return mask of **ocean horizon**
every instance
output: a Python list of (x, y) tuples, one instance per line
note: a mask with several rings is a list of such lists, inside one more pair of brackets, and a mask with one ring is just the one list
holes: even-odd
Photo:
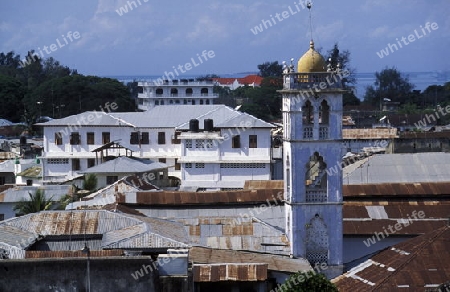
[[(408, 77), (409, 81), (415, 86), (413, 89), (423, 91), (429, 86), (434, 85), (442, 85), (445, 83), (450, 81), (450, 71), (423, 71), (421, 72), (402, 72), (402, 76)], [(375, 84), (375, 72), (367, 72), (365, 73), (356, 73), (355, 76), (357, 82), (355, 86), (356, 91), (355, 93), (358, 98), (362, 100), (367, 86)], [(109, 75), (101, 77), (113, 78), (125, 83), (136, 81), (149, 81), (161, 78), (161, 75)], [(223, 78), (239, 78), (244, 77), (250, 74), (256, 74), (259, 72), (255, 71), (255, 72), (230, 73), (224, 74), (215, 74)], [(197, 74), (195, 75), (182, 75), (178, 76), (178, 79), (191, 79), (207, 75), (205, 74)]]

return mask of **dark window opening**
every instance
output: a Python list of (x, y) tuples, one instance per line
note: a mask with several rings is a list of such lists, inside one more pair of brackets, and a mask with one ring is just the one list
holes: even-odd
[(142, 132), (141, 135), (141, 144), (149, 144), (149, 132)]
[(94, 132), (88, 132), (87, 134), (86, 141), (87, 139), (87, 144), (90, 145), (96, 144), (95, 143), (95, 139)]
[(70, 139), (70, 144), (73, 145), (77, 145), (81, 144), (80, 134), (77, 132), (75, 132), (71, 134)]
[(166, 143), (165, 140), (165, 132), (158, 132), (158, 144), (160, 144), (161, 145)]
[(232, 148), (238, 148), (242, 147), (240, 145), (240, 135), (235, 135), (237, 136), (233, 136), (232, 139)]
[(102, 144), (105, 144), (110, 143), (110, 132), (102, 132)]
[(130, 136), (130, 144), (134, 145), (139, 144), (139, 132), (132, 132)]
[(257, 148), (257, 135), (249, 135), (249, 148)]

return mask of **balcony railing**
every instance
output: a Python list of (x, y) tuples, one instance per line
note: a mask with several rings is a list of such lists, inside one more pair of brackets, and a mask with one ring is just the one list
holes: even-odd
[(211, 93), (207, 94), (205, 93), (191, 94), (193, 93), (184, 94), (186, 93), (170, 94), (171, 93), (165, 94), (157, 94), (143, 93), (139, 93), (137, 98), (171, 98), (175, 97), (192, 98), (205, 98), (203, 97), (217, 98), (219, 94)]
[(187, 80), (189, 81), (181, 80), (164, 80), (163, 82), (156, 80), (152, 81), (148, 81), (138, 82), (138, 86), (178, 86), (182, 85), (197, 86), (212, 85), (215, 83), (212, 81), (203, 81)]
[(327, 194), (326, 190), (308, 190), (307, 188), (306, 192), (306, 196), (305, 200), (307, 203), (326, 202), (327, 200)]
[(318, 72), (316, 73), (287, 73), (283, 74), (284, 81), (283, 84), (283, 89), (307, 89), (316, 90), (337, 89), (342, 88), (342, 79), (346, 76), (344, 72), (340, 73), (332, 72)]

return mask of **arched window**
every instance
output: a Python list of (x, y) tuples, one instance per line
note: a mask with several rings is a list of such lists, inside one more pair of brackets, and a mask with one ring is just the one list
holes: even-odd
[(188, 95), (189, 97), (192, 96), (193, 92), (193, 89), (191, 88), (187, 88), (185, 92), (187, 97)]
[(323, 100), (320, 106), (319, 117), (319, 123), (322, 124), (328, 125), (329, 123), (329, 112), (330, 108), (326, 100)]
[(202, 88), (201, 91), (201, 95), (203, 96), (207, 96), (208, 94), (208, 88)]
[(305, 180), (305, 184), (306, 188), (315, 189), (324, 189), (326, 190), (327, 186), (327, 175), (326, 170), (327, 166), (322, 156), (320, 156), (318, 152), (315, 152), (310, 158), (306, 165)]
[(328, 257), (329, 243), (327, 227), (322, 218), (317, 214), (313, 217), (307, 225), (306, 246), (306, 257), (310, 264), (314, 265), (317, 263), (328, 263)]
[(178, 89), (174, 88), (171, 88), (170, 94), (172, 95), (170, 96), (177, 96), (178, 94)]
[(200, 99), (200, 105), (203, 105), (204, 103), (203, 99)]
[(310, 101), (308, 99), (308, 102), (307, 100), (302, 108), (302, 113), (303, 125), (307, 125), (312, 124), (314, 119), (313, 114), (313, 107)]
[(161, 88), (157, 88), (155, 92), (157, 96), (159, 96), (163, 95), (163, 89)]
[(209, 105), (210, 104), (210, 100), (208, 99), (206, 99), (206, 104)]

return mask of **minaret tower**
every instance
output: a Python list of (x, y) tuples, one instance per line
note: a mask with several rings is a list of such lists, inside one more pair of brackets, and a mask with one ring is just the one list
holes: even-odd
[[(340, 167), (333, 167), (341, 164), (342, 150), (342, 124), (343, 96), (344, 91), (341, 80), (346, 76), (346, 72), (327, 64), (322, 56), (315, 49), (311, 38), (309, 49), (298, 61), (296, 73), (291, 59), (291, 66), (284, 65), (282, 97), (282, 104), (284, 135), (283, 139), (284, 157), (284, 185), (285, 197), (286, 229), (291, 245), (291, 256), (305, 258), (310, 261), (311, 265), (326, 263), (327, 269), (323, 271), (329, 278), (342, 274), (343, 263), (342, 256), (343, 243), (342, 212), (343, 199), (342, 192), (342, 172)], [(326, 171), (330, 168), (339, 169), (339, 173)]]

